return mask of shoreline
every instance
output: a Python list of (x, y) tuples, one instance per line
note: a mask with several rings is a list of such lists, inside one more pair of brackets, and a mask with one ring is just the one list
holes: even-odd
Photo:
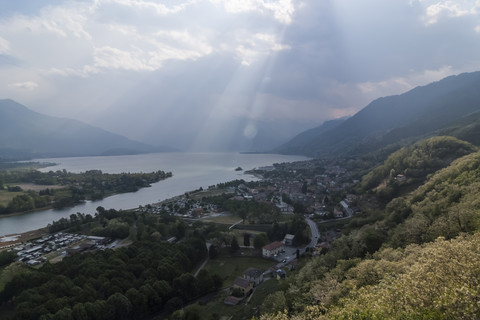
[(8, 234), (9, 235), (0, 236), (0, 251), (11, 248), (25, 242), (40, 238), (45, 235), (49, 233), (48, 228), (44, 227), (39, 229), (27, 231), (22, 233)]

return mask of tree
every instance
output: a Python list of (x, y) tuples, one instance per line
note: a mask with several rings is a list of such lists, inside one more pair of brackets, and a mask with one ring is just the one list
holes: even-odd
[(3, 251), (1, 252), (0, 253), (0, 267), (2, 267), (9, 264), (13, 262), (17, 256), (15, 252), (11, 251), (12, 252), (7, 251)]
[(211, 246), (210, 244), (209, 251), (209, 258), (211, 259), (215, 259), (218, 255), (218, 250), (216, 246), (212, 244)]
[(268, 244), (269, 240), (266, 234), (264, 233), (260, 233), (254, 237), (254, 245), (255, 249), (260, 249), (267, 244)]
[(83, 303), (79, 303), (75, 304), (72, 310), (72, 313), (73, 319), (78, 320), (88, 320), (90, 319), (86, 310)]
[(285, 295), (283, 291), (278, 291), (268, 295), (264, 300), (261, 306), (262, 312), (263, 313), (275, 313), (281, 311), (282, 311), (287, 308), (286, 300)]
[(197, 286), (198, 281), (192, 274), (188, 273), (184, 273), (178, 277), (173, 280), (173, 288), (177, 295), (181, 296), (185, 301), (188, 301), (195, 297), (196, 297), (198, 289), (198, 284)]
[(243, 234), (244, 240), (244, 246), (249, 247), (250, 245), (250, 240), (251, 234), (247, 233), (245, 233)]
[(115, 318), (118, 319), (127, 319), (132, 309), (132, 305), (128, 298), (124, 295), (118, 292), (110, 296), (107, 300), (107, 304), (113, 308), (115, 314)]
[(239, 246), (237, 238), (235, 236), (232, 238), (231, 245), (230, 249), (232, 253), (233, 253), (238, 251), (240, 247)]
[(214, 282), (208, 271), (204, 269), (201, 269), (197, 277), (198, 283), (198, 289), (200, 294), (208, 293), (214, 289)]

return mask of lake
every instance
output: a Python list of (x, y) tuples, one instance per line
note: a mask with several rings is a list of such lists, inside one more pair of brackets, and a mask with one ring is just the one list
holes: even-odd
[(270, 154), (211, 153), (159, 153), (153, 154), (99, 157), (83, 157), (40, 159), (34, 161), (54, 163), (57, 165), (41, 169), (41, 171), (60, 170), (65, 170), (76, 173), (94, 169), (99, 169), (106, 173), (139, 172), (150, 172), (160, 170), (173, 173), (173, 177), (159, 182), (133, 193), (118, 194), (98, 201), (88, 201), (71, 208), (56, 210), (52, 209), (27, 213), (20, 215), (0, 218), (0, 236), (8, 234), (20, 233), (41, 228), (46, 226), (53, 221), (79, 212), (87, 214), (94, 214), (98, 205), (108, 209), (130, 209), (161, 201), (199, 188), (237, 179), (248, 181), (257, 180), (254, 176), (246, 174), (242, 171), (235, 171), (235, 168), (240, 167), (247, 170), (277, 163), (307, 160), (307, 157)]

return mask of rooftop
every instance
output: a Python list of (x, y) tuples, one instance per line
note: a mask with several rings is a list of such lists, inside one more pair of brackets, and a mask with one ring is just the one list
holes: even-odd
[(250, 284), (250, 281), (247, 280), (243, 278), (236, 278), (234, 281), (234, 285), (235, 285), (242, 288), (248, 288)]
[(283, 246), (283, 243), (279, 241), (274, 241), (276, 242), (273, 242), (264, 246), (263, 249), (271, 251), (272, 250), (274, 250)]
[(244, 273), (244, 275), (252, 278), (256, 278), (260, 277), (263, 273), (261, 270), (251, 267), (253, 268), (248, 268)]

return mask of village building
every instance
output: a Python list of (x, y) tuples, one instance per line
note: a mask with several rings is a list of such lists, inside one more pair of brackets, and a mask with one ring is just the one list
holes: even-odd
[(343, 211), (338, 209), (339, 208), (334, 208), (334, 217), (337, 218), (342, 218), (344, 215)]
[(293, 242), (294, 242), (295, 235), (290, 234), (286, 234), (284, 238), (283, 243), (287, 246), (293, 246)]
[(276, 241), (264, 246), (262, 249), (262, 256), (268, 258), (272, 257), (284, 250), (284, 245), (283, 243), (279, 241)]
[(253, 283), (246, 279), (237, 277), (234, 281), (233, 288), (233, 290), (238, 289), (239, 289), (243, 296), (247, 296), (250, 295), (253, 290)]
[(245, 279), (253, 283), (254, 286), (258, 286), (259, 284), (263, 282), (263, 273), (261, 270), (251, 267), (253, 268), (249, 268), (244, 272), (243, 277)]

